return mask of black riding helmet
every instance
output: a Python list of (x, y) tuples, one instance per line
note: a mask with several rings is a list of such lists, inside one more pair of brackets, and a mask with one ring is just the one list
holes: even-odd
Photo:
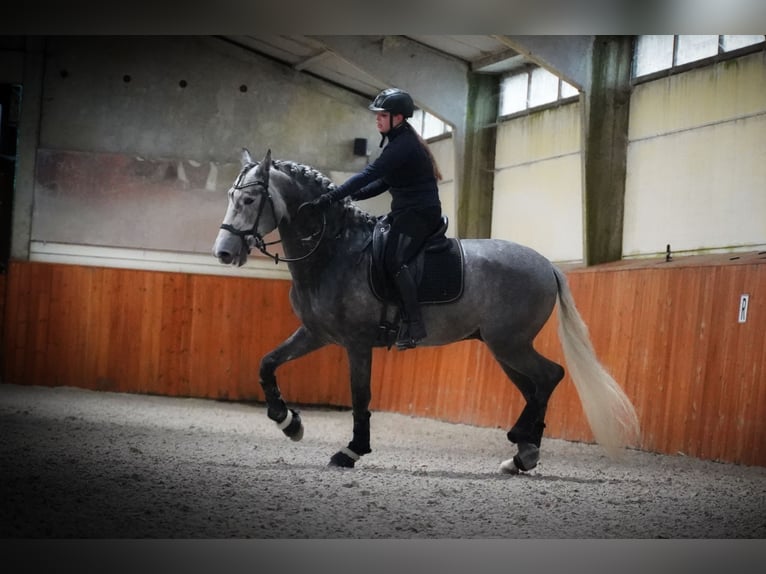
[[(387, 112), (390, 114), (389, 121), (389, 133), (393, 126), (393, 115), (400, 114), (407, 118), (412, 117), (415, 107), (412, 97), (406, 92), (397, 88), (388, 88), (379, 93), (368, 107), (371, 111), (378, 112)], [(381, 139), (379, 147), (382, 147), (388, 134), (381, 134)]]
[(377, 112), (386, 111), (393, 115), (401, 114), (406, 118), (412, 117), (415, 107), (412, 97), (406, 92), (397, 88), (388, 88), (379, 93), (374, 100), (369, 106), (369, 110)]

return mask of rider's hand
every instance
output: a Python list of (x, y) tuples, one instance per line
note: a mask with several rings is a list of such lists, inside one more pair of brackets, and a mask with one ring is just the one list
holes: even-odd
[(320, 210), (323, 210), (333, 202), (332, 196), (328, 193), (326, 193), (321, 195), (317, 198), (310, 202), (311, 206)]

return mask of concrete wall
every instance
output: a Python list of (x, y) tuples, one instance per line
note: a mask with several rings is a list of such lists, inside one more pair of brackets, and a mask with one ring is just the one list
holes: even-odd
[[(631, 96), (623, 236), (623, 258), (663, 255), (668, 243), (676, 254), (763, 250), (766, 246), (766, 65), (766, 53), (760, 52), (634, 86)], [(492, 236), (528, 244), (556, 262), (577, 262), (583, 260), (583, 225), (580, 103), (573, 103), (501, 122), (498, 133), (492, 225)]]
[(583, 257), (581, 150), (581, 121), (580, 106), (577, 102), (502, 122), (498, 130), (495, 183), (492, 219), (492, 237), (509, 240), (528, 245), (555, 261), (580, 261)]
[[(218, 273), (225, 271), (208, 254), (226, 204), (223, 194), (237, 172), (240, 147), (247, 146), (258, 157), (270, 146), (276, 158), (294, 159), (315, 166), (339, 183), (363, 167), (368, 159), (352, 155), (353, 138), (366, 137), (374, 160), (379, 138), (363, 98), (212, 37), (65, 37), (45, 39), (45, 48), (25, 57), (3, 57), (5, 77), (17, 80), (35, 76), (23, 66), (40, 59), (39, 140), (30, 146), (29, 127), (22, 139), (19, 163), (35, 167), (17, 174), (16, 202), (29, 208), (27, 231), (14, 219), (14, 242), (27, 241), (32, 260)], [(670, 243), (674, 251), (753, 250), (766, 244), (765, 162), (766, 63), (763, 52), (636, 86), (632, 93), (625, 206), (624, 257), (657, 255)], [(583, 253), (581, 104), (574, 103), (505, 121), (498, 124), (491, 236), (528, 244), (557, 262), (582, 261)], [(449, 137), (430, 144), (445, 175), (441, 188), (444, 211), (451, 218), (451, 235), (457, 233), (456, 196), (457, 158), (455, 139)], [(287, 273), (269, 261), (257, 259), (239, 274)], [(362, 205), (374, 213), (385, 213), (390, 198), (383, 196)]]
[(17, 194), (33, 193), (31, 252), (33, 260), (58, 260), (94, 256), (94, 249), (131, 250), (100, 253), (104, 258), (140, 260), (144, 253), (199, 254), (216, 264), (209, 253), (226, 206), (225, 192), (238, 172), (241, 147), (247, 147), (259, 158), (271, 147), (274, 157), (299, 161), (325, 171), (353, 172), (364, 167), (365, 158), (353, 155), (353, 140), (359, 136), (378, 141), (374, 122), (363, 98), (214, 38), (154, 37), (68, 37), (47, 39), (34, 189), (17, 189)]
[(629, 138), (624, 237), (624, 256), (644, 256), (663, 252), (669, 243), (673, 252), (695, 252), (766, 249), (766, 52), (754, 54), (636, 86), (632, 97)]

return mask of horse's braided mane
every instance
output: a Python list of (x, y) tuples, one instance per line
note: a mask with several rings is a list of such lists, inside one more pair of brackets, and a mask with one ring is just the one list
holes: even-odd
[(282, 173), (300, 181), (305, 184), (312, 184), (318, 186), (322, 193), (333, 190), (336, 186), (331, 180), (322, 173), (314, 168), (306, 165), (286, 160), (273, 160), (271, 165)]
[[(281, 160), (277, 159), (272, 161), (272, 166), (279, 171), (288, 176), (305, 184), (316, 186), (321, 194), (334, 190), (336, 186), (330, 179), (318, 170), (312, 167), (289, 160)], [(347, 198), (344, 202), (344, 216), (351, 222), (359, 224), (363, 224), (368, 227), (373, 226), (376, 219), (375, 217), (353, 205)]]

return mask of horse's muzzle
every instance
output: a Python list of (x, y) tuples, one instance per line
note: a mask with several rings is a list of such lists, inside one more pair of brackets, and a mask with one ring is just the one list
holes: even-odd
[(214, 256), (223, 264), (241, 266), (246, 262), (249, 250), (242, 239), (240, 237), (222, 229), (220, 230), (213, 249)]

